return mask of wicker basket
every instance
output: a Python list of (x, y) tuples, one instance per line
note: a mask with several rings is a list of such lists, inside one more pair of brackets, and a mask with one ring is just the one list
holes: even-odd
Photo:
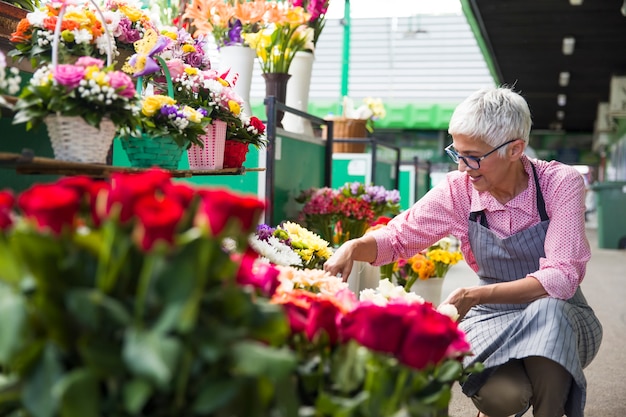
[(217, 120), (214, 120), (212, 124), (208, 125), (205, 130), (206, 134), (198, 137), (202, 140), (204, 147), (197, 146), (199, 145), (192, 144), (188, 151), (189, 168), (199, 170), (211, 170), (222, 169), (224, 166), (224, 159), (226, 131), (226, 122)]
[[(328, 118), (327, 120), (333, 120), (333, 139), (362, 139), (368, 137), (368, 132), (366, 128), (367, 119), (352, 119), (341, 117)], [(365, 153), (366, 143), (356, 143), (334, 142), (333, 145), (333, 153)], [(324, 137), (326, 137), (325, 132), (324, 133)]]
[(82, 117), (76, 116), (63, 116), (59, 114), (47, 116), (44, 120), (47, 128), (53, 151), (55, 158), (59, 160), (88, 163), (106, 163), (107, 156), (116, 132), (116, 128), (112, 121), (106, 118), (102, 119), (99, 129), (86, 123)]
[(165, 169), (177, 169), (183, 153), (186, 147), (180, 147), (170, 136), (154, 137), (154, 138), (144, 134), (142, 137), (126, 137), (121, 140), (121, 144), (129, 159), (131, 166), (141, 168), (147, 168), (155, 166)]

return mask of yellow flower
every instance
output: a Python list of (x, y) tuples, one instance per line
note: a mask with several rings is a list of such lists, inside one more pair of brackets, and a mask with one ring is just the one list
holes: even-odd
[(99, 85), (106, 85), (107, 83), (106, 78), (106, 74), (100, 70), (97, 66), (90, 66), (86, 68), (85, 75), (85, 79), (94, 81)]
[(298, 6), (299, 7), (291, 8), (287, 11), (286, 18), (287, 23), (292, 27), (296, 27), (307, 23), (310, 17), (310, 14), (305, 12), (305, 11), (302, 7)]
[(154, 115), (158, 110), (165, 105), (171, 105), (176, 104), (176, 101), (172, 98), (168, 96), (158, 95), (152, 95), (144, 98), (142, 105), (142, 112), (145, 116), (150, 117)]
[(119, 10), (131, 20), (131, 22), (135, 22), (141, 19), (143, 15), (143, 13), (138, 9), (134, 7), (126, 5), (124, 5), (119, 7)]
[(196, 52), (196, 48), (192, 45), (186, 44), (182, 46), (182, 51), (185, 53), (191, 53)]
[(192, 122), (196, 123), (200, 123), (202, 119), (202, 114), (198, 111), (189, 106), (185, 106), (182, 110), (186, 117)]
[(161, 34), (171, 39), (176, 41), (178, 37), (177, 33), (172, 31), (164, 30), (160, 32), (162, 33)]
[(241, 111), (241, 107), (239, 103), (234, 100), (229, 100), (228, 102), (229, 110), (235, 115), (239, 115)]
[(189, 66), (185, 67), (184, 72), (188, 74), (189, 75), (197, 75), (198, 73), (198, 69), (194, 67), (187, 67)]

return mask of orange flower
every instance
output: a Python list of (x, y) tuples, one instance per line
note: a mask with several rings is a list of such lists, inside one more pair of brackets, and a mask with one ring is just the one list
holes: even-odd
[(257, 23), (261, 21), (267, 9), (267, 5), (265, 0), (255, 0), (251, 2), (239, 3), (235, 6), (234, 12), (234, 16), (242, 22), (242, 24), (252, 24)]
[(26, 42), (32, 38), (32, 34), (30, 33), (31, 29), (30, 24), (27, 18), (22, 18), (18, 24), (14, 33), (12, 33), (10, 40), (11, 42), (20, 43)]
[(281, 8), (275, 3), (273, 3), (268, 6), (267, 10), (267, 14), (265, 17), (266, 23), (273, 23), (278, 24), (287, 23), (287, 19), (285, 11)]

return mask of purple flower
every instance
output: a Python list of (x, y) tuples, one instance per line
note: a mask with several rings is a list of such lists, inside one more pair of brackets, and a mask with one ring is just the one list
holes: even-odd
[(118, 28), (118, 30), (120, 33), (117, 38), (120, 42), (125, 43), (133, 43), (141, 38), (141, 33), (139, 30), (132, 28), (132, 22), (127, 17), (123, 17), (120, 21)]
[(243, 40), (241, 35), (242, 29), (242, 23), (238, 19), (233, 23), (229, 23), (228, 40), (224, 41), (226, 46), (233, 45), (242, 44)]
[(83, 79), (85, 71), (85, 67), (79, 66), (66, 64), (62, 64), (57, 66), (53, 71), (53, 78), (57, 83), (70, 89), (75, 89), (80, 83)]
[(204, 59), (204, 53), (199, 51), (201, 51), (202, 50), (198, 50), (198, 52), (189, 53), (185, 58), (186, 63), (191, 66), (195, 68), (201, 68), (203, 67)]
[(256, 233), (259, 240), (266, 241), (273, 235), (275, 229), (270, 226), (265, 224), (262, 224), (257, 226)]

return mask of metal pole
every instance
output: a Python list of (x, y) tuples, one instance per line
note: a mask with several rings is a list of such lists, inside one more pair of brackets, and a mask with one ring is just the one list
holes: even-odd
[[(342, 20), (342, 24), (344, 28), (342, 61), (341, 98), (348, 95), (349, 81), (349, 72), (350, 50), (350, 34), (351, 28), (350, 5), (350, 0), (345, 0), (344, 11), (344, 16)], [(341, 111), (343, 115), (343, 107)], [(343, 103), (343, 100), (339, 101)]]

